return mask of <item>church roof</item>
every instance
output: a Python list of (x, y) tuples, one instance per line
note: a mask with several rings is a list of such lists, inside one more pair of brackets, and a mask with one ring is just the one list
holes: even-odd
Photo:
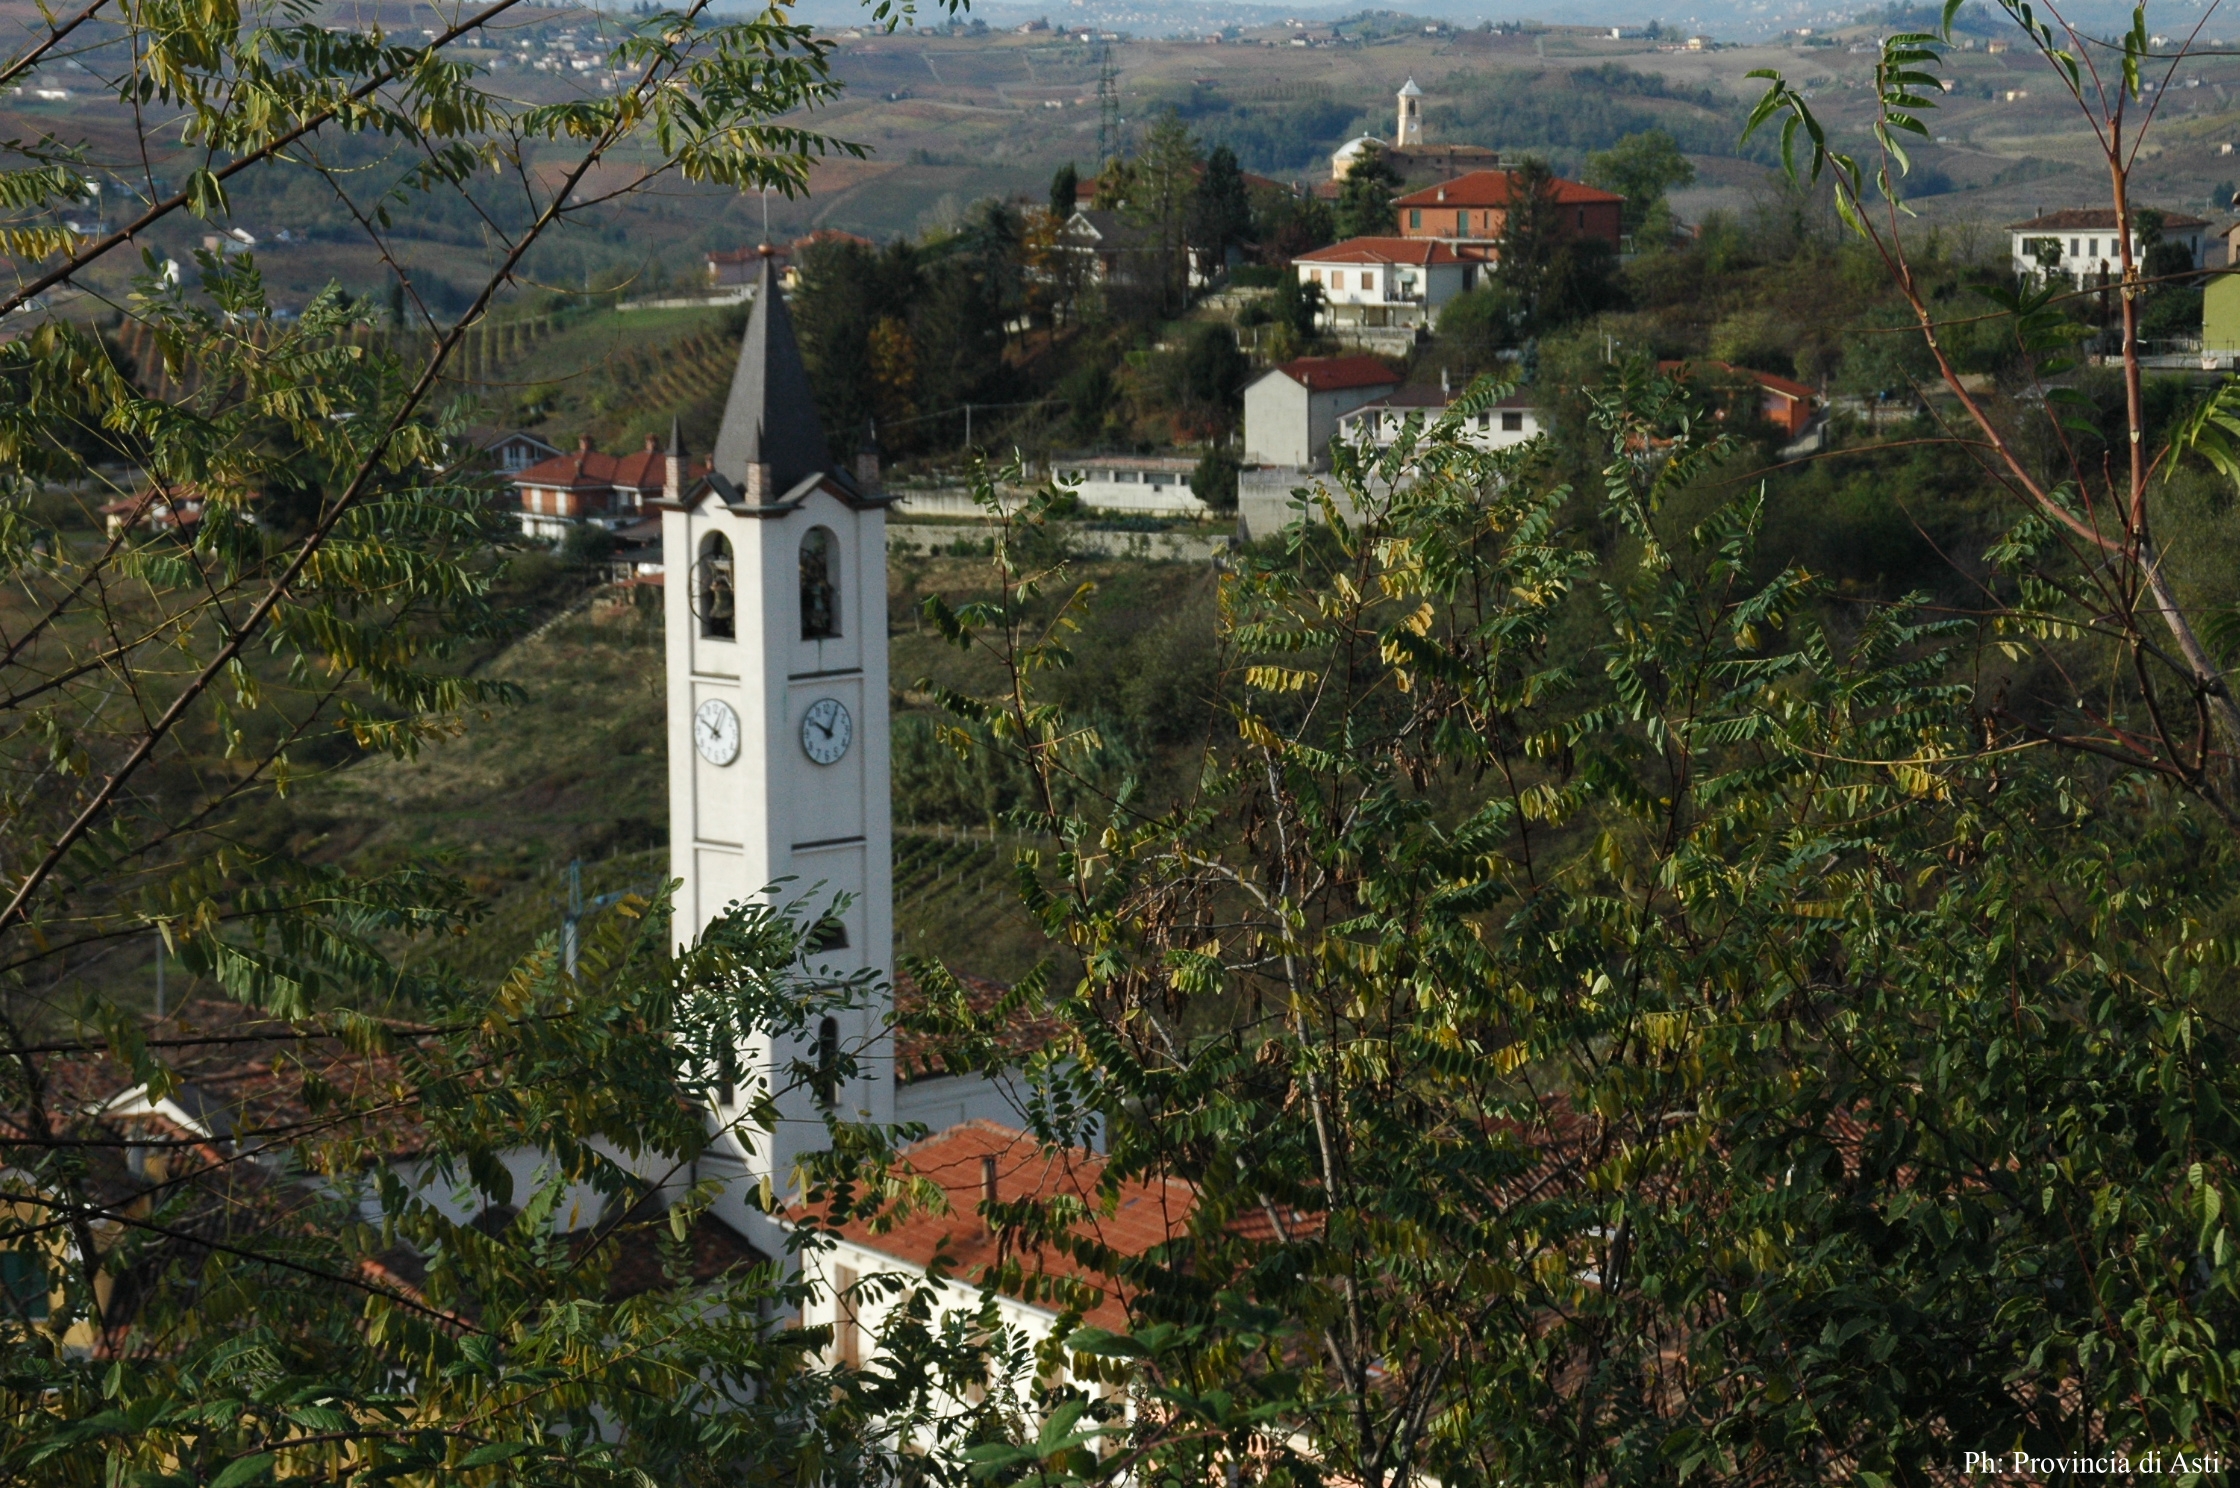
[(1406, 97), (1411, 96), (1418, 97), (1425, 96), (1411, 76), (1399, 91), (1399, 96)]
[(771, 490), (785, 493), (810, 478), (833, 472), (832, 464), (791, 320), (777, 284), (773, 258), (765, 256), (758, 271), (752, 307), (713, 456), (713, 470), (737, 488), (746, 487), (748, 466), (769, 465)]

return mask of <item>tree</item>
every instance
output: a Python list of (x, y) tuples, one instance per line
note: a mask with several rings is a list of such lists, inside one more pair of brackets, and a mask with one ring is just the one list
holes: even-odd
[(1162, 310), (1172, 311), (1186, 304), (1189, 296), (1192, 211), (1204, 162), (1193, 134), (1171, 110), (1155, 120), (1130, 166), (1131, 194), (1124, 209), (1131, 220), (1148, 229), (1154, 236)]
[(1451, 301), (1441, 312), (1438, 328), (1439, 340), (1459, 354), (1465, 372), (1474, 373), (1492, 370), (1497, 364), (1499, 352), (1516, 344), (1523, 317), (1513, 297), (1498, 277), (1491, 276), (1479, 287)]
[(882, 250), (849, 238), (834, 236), (813, 241), (802, 250), (791, 308), (820, 418), (837, 460), (851, 457), (870, 420), (878, 420), (882, 440), (899, 453), (925, 432), (914, 420), (918, 370), (917, 346), (910, 319), (922, 296), (924, 269), (919, 247), (901, 239)]
[(1190, 484), (1194, 495), (1216, 512), (1231, 512), (1236, 510), (1241, 463), (1235, 451), (1226, 444), (1216, 443), (1209, 446), (1193, 470)]
[(1588, 183), (1624, 195), (1623, 222), (1628, 232), (1639, 232), (1663, 201), (1668, 190), (1693, 183), (1696, 171), (1669, 134), (1659, 129), (1625, 136), (1608, 150), (1588, 154), (1584, 176)]
[[(2032, 286), (2008, 308), (2027, 413), (2002, 410), (1969, 386), (1943, 338), (1940, 309), (1915, 271), (1916, 253), (1900, 231), (1899, 182), (1910, 164), (1896, 149), (1864, 159), (1831, 147), (1807, 95), (1776, 75), (1749, 117), (1749, 132), (1779, 119), (1811, 144), (1791, 165), (1798, 177), (1827, 183), (1842, 222), (1886, 270), (1935, 372), (2021, 510), (2016, 527), (1996, 552), (2003, 571), (2032, 594), (2060, 595), (2063, 628), (2095, 616), (2080, 630), (2046, 630), (2053, 618), (2034, 603), (2014, 605), (2005, 622), (2038, 641), (2044, 672), (2000, 716), (2049, 742), (2082, 749), (2109, 749), (2134, 766), (2167, 777), (2240, 823), (2240, 792), (2227, 762), (2240, 747), (2240, 713), (2220, 653), (2215, 580), (2160, 544), (2156, 523), (2184, 517), (2166, 492), (2157, 500), (2157, 473), (2195, 458), (2228, 477), (2240, 476), (2240, 391), (2227, 383), (2182, 419), (2159, 425), (2150, 418), (2139, 340), (2146, 268), (2133, 242), (2146, 223), (2130, 195), (2137, 140), (2109, 131), (2126, 98), (2091, 95), (2067, 79), (2075, 34), (2006, 0), (2001, 5), (2101, 142), (2115, 223), (2120, 414), (2079, 442), (2073, 410), (2090, 396), (2054, 381), (2068, 373), (2081, 328), (2062, 308), (2070, 287), (2054, 283)], [(1949, 15), (1934, 32), (1901, 31), (1883, 41), (1876, 104), (1880, 139), (1932, 131), (1925, 117), (1942, 95), (1927, 86), (1949, 37)], [(2141, 31), (2119, 42), (2128, 59), (2148, 51), (2151, 41)], [(2026, 452), (2041, 442), (2061, 454), (2042, 465)], [(2109, 691), (2078, 685), (2080, 671), (2105, 678)]]
[(1250, 362), (1239, 347), (1233, 330), (1226, 323), (1210, 322), (1194, 326), (1180, 353), (1175, 356), (1169, 373), (1170, 399), (1180, 416), (1180, 433), (1187, 439), (1214, 438), (1226, 433), (1235, 423), (1242, 389), (1250, 371)]
[[(605, 58), (615, 86), (531, 103), (487, 83), (476, 50), (512, 24), (506, 3), (446, 18), (433, 33), (336, 30), (287, 7), (174, 12), (130, 1), (41, 22), (0, 66), (8, 80), (70, 55), (144, 125), (0, 144), (11, 278), (0, 311), (24, 329), (0, 349), (0, 561), (10, 581), (0, 666), (0, 768), (12, 783), (0, 843), (10, 874), (0, 906), (0, 1251), (9, 1258), (0, 1473), (11, 1481), (436, 1481), (489, 1473), (533, 1483), (643, 1474), (699, 1482), (787, 1461), (863, 1459), (891, 1429), (823, 1403), (858, 1391), (802, 1374), (817, 1340), (762, 1324), (787, 1293), (769, 1271), (617, 1301), (604, 1290), (620, 1244), (671, 1263), (706, 1199), (687, 1182), (653, 1190), (615, 1152), (687, 1161), (705, 1142), (718, 1049), (784, 1028), (824, 995), (782, 985), (798, 937), (750, 916), (674, 960), (660, 902), (634, 904), (569, 976), (548, 948), (499, 986), (462, 985), (426, 949), (479, 914), (469, 886), (422, 861), (345, 869), (311, 857), (320, 834), (288, 816), (302, 778), (380, 753), (404, 757), (510, 693), (478, 673), (478, 651), (510, 634), (495, 599), (510, 534), (464, 435), (474, 370), (462, 356), (502, 296), (558, 264), (553, 240), (631, 196), (676, 184), (798, 193), (816, 156), (854, 148), (787, 121), (837, 96), (827, 44), (779, 12), (726, 21), (693, 4), (620, 26)], [(252, 1018), (302, 1116), (220, 1148), (85, 1111), (76, 1082), (93, 1063), (158, 1092), (178, 1085), (181, 1028), (149, 1029), (129, 952), (157, 939), (230, 1018)], [(116, 251), (227, 223), (237, 204), (321, 197), (397, 285), (401, 317), (328, 286), (281, 314), (253, 254), (197, 253), (181, 266)], [(498, 1145), (532, 1146), (611, 1202), (606, 1231), (572, 1236), (552, 1221), (558, 1188), (505, 1195)], [(443, 1181), (522, 1208), (480, 1230), (454, 1223), (397, 1168), (396, 1123), (407, 1118)], [(162, 368), (120, 365), (108, 342), (36, 307), (64, 283), (110, 297)], [(393, 232), (407, 214), (470, 222), (488, 254), (444, 257), (469, 283), (438, 280)], [(51, 226), (97, 178), (122, 202), (114, 230), (84, 234)], [(325, 1078), (374, 1060), (382, 1090)], [(839, 1148), (866, 1151), (887, 1139), (839, 1132)]]
[[(65, 1484), (128, 1474), (185, 1474), (201, 1482), (446, 1480), (502, 1463), (507, 1482), (724, 1481), (795, 1455), (874, 1468), (879, 1438), (899, 1416), (945, 1437), (964, 1427), (913, 1383), (900, 1390), (819, 1361), (825, 1331), (765, 1324), (805, 1300), (782, 1266), (747, 1262), (694, 1281), (694, 1256), (715, 1186), (690, 1180), (697, 1164), (720, 1151), (710, 1116), (737, 1040), (802, 1036), (865, 990), (808, 987), (793, 969), (815, 910), (734, 909), (679, 960), (667, 952), (667, 905), (631, 899), (594, 924), (572, 973), (549, 942), (502, 984), (429, 997), (416, 1018), (374, 1018), (346, 1009), (272, 1020), (197, 1004), (138, 1041), (119, 1027), (15, 1050), (11, 1060), (48, 1090), (100, 1090), (81, 1076), (163, 1080), (213, 1052), (253, 1047), (298, 1098), (302, 1119), (224, 1150), (171, 1138), (165, 1126), (50, 1106), (42, 1129), (13, 1109), (5, 1134), (11, 1257), (70, 1254), (39, 1239), (63, 1224), (95, 1233), (83, 1267), (58, 1267), (46, 1278), (59, 1302), (33, 1325), (10, 1318), (10, 1365), (0, 1385), (0, 1464), (13, 1482)], [(811, 1183), (821, 1201), (872, 1178), (888, 1135), (834, 1124), (835, 1148)], [(450, 926), (382, 886), (331, 874), (323, 887), (334, 904), (440, 934)], [(894, 1329), (894, 1346), (924, 1383), (961, 1356)], [(96, 1321), (108, 1330), (100, 1358), (60, 1346), (71, 1329)], [(503, 1164), (524, 1149), (546, 1156), (535, 1184), (516, 1189)], [(731, 1130), (749, 1143), (766, 1139), (772, 1110), (757, 1100)], [(597, 1223), (570, 1234), (556, 1215), (596, 1194)], [(183, 937), (184, 958), (209, 967), (208, 942)], [(399, 1277), (400, 1254), (425, 1262), (409, 1285)], [(151, 1153), (134, 1177), (121, 1153)], [(454, 1189), (476, 1198), (462, 1218)]]
[(1531, 318), (1542, 314), (1554, 261), (1568, 236), (1556, 198), (1555, 179), (1546, 162), (1531, 157), (1509, 172), (1509, 191), (1497, 248), (1497, 272), (1502, 283)]
[(1320, 285), (1302, 281), (1297, 272), (1287, 270), (1284, 278), (1280, 280), (1270, 303), (1270, 312), (1276, 324), (1285, 327), (1296, 340), (1303, 342), (1311, 340), (1316, 335), (1317, 321), (1323, 305), (1323, 293)]
[(1062, 223), (1070, 219), (1076, 207), (1079, 178), (1074, 163), (1068, 162), (1054, 174), (1050, 190), (1048, 211), (1055, 221)]
[(1335, 228), (1330, 206), (1314, 196), (1270, 185), (1252, 187), (1253, 228), (1262, 262), (1283, 265), (1301, 254), (1329, 245), (1335, 238)]
[[(1973, 681), (1998, 634), (1903, 603), (1862, 613), (1755, 548), (1763, 496), (1723, 477), (1734, 450), (1679, 387), (1636, 359), (1594, 391), (1607, 550), (1557, 519), (1570, 493), (1524, 450), (1484, 453), (1460, 436), (1492, 388), (1370, 458), (1338, 451), (1335, 498), (1232, 571), (1199, 789), (1170, 811), (1083, 791), (1103, 742), (1043, 690), (1093, 619), (1091, 592), (998, 539), (993, 601), (927, 615), (1004, 681), (953, 706), (1029, 784), (1012, 823), (1041, 845), (1016, 858), (1026, 903), (1084, 970), (1053, 1007), (1072, 1034), (1040, 1067), (1052, 1132), (1103, 1131), (1115, 1174), (1182, 1181), (1194, 1196), (1189, 1235), (1137, 1268), (1128, 1329), (1078, 1328), (1065, 1343), (1133, 1393), (1136, 1409), (1107, 1461), (1044, 1461), (1043, 1481), (1206, 1480), (1241, 1462), (1268, 1479), (1615, 1482), (1685, 1476), (1740, 1483), (1845, 1472), (1927, 1482), (1962, 1440), (1994, 1439), (2037, 1455), (2212, 1449), (2240, 1418), (2240, 1394), (2216, 1362), (2240, 1310), (2240, 1250), (2227, 1237), (2236, 1152), (2223, 933), (2191, 916), (2239, 889), (2240, 854), (2209, 803), (2140, 769), (2029, 750), (2013, 728), (1986, 733)], [(1016, 1215), (1013, 1244), (1051, 1235), (1070, 1215)]]
[(1403, 182), (1376, 144), (1365, 144), (1348, 170), (1333, 212), (1333, 229), (1339, 240), (1389, 234), (1396, 230), (1397, 215), (1392, 200)]
[(1191, 248), (1203, 256), (1210, 268), (1224, 265), (1228, 250), (1250, 238), (1253, 228), (1252, 205), (1234, 152), (1224, 144), (1211, 150), (1193, 191), (1189, 209), (1188, 232)]

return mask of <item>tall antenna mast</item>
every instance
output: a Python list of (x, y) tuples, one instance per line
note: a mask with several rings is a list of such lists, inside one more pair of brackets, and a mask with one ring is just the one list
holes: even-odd
[(1120, 105), (1116, 71), (1109, 42), (1100, 39), (1098, 49), (1098, 97), (1099, 115), (1098, 138), (1098, 170), (1122, 148)]

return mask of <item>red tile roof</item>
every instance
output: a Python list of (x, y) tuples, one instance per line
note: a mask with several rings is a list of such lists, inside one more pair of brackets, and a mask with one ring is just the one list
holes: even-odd
[[(907, 970), (897, 969), (892, 982), (896, 1017), (894, 1054), (896, 1081), (901, 1084), (958, 1073), (972, 1065), (958, 1059), (958, 1041), (947, 1037), (940, 1030), (919, 984)], [(1038, 1008), (1025, 1008), (1008, 1018), (995, 1040), (997, 1054), (1014, 1063), (1029, 1058), (1063, 1034), (1064, 1023)], [(1011, 990), (1005, 984), (974, 976), (956, 975), (968, 1011), (985, 1018)]]
[[(655, 437), (648, 435), (644, 449), (623, 455), (608, 455), (591, 448), (587, 436), (574, 451), (526, 467), (511, 478), (516, 485), (527, 487), (578, 489), (634, 488), (641, 490), (659, 490), (665, 483), (666, 457), (657, 447)], [(706, 461), (688, 467), (688, 476), (706, 469)]]
[[(898, 1219), (892, 1209), (875, 1221), (855, 1219), (833, 1231), (851, 1243), (921, 1271), (942, 1255), (954, 1276), (970, 1285), (982, 1285), (990, 1269), (1016, 1258), (1026, 1274), (1025, 1284), (1005, 1289), (1022, 1300), (1055, 1312), (1065, 1309), (1043, 1283), (1063, 1280), (1096, 1288), (1102, 1299), (1084, 1311), (1088, 1321), (1105, 1328), (1126, 1328), (1128, 1289), (1116, 1278), (1068, 1256), (1039, 1248), (1020, 1253), (982, 1218), (984, 1159), (994, 1159), (998, 1205), (1065, 1197), (1080, 1199), (1089, 1211), (1070, 1233), (1121, 1258), (1141, 1257), (1159, 1245), (1183, 1237), (1196, 1198), (1192, 1188), (1177, 1180), (1120, 1182), (1113, 1211), (1107, 1214), (1098, 1190), (1106, 1167), (1104, 1157), (1080, 1148), (1045, 1149), (1030, 1134), (987, 1121), (971, 1121), (926, 1138), (908, 1150), (902, 1161), (907, 1173), (933, 1181), (944, 1191), (950, 1213), (934, 1214), (919, 1208)], [(798, 1224), (812, 1219), (814, 1211), (798, 1205), (789, 1216)]]
[(1766, 390), (1792, 400), (1817, 401), (1818, 395), (1814, 389), (1786, 377), (1709, 359), (1694, 360), (1667, 360), (1658, 362), (1659, 371), (1685, 377), (1690, 369), (1697, 366), (1716, 368), (1733, 375), (1750, 379)]
[[(176, 1082), (166, 1101), (202, 1129), (180, 1135), (212, 1134), (248, 1152), (347, 1130), (391, 1157), (415, 1154), (422, 1143), (415, 1088), (399, 1056), (359, 1053), (331, 1034), (293, 1025), (227, 1001), (200, 998), (145, 1026)], [(143, 1088), (132, 1072), (103, 1049), (90, 1048), (48, 1056), (41, 1064), (54, 1112), (178, 1127), (163, 1114), (110, 1118), (107, 1109), (118, 1097)], [(0, 1148), (21, 1119), (18, 1114), (0, 1113)]]
[(1300, 358), (1273, 368), (1312, 392), (1397, 385), (1401, 378), (1375, 356), (1357, 356)]
[[(1474, 171), (1450, 180), (1399, 197), (1394, 204), (1399, 207), (1507, 207), (1511, 198), (1514, 177), (1508, 171)], [(1552, 199), (1562, 205), (1577, 205), (1624, 202), (1623, 196), (1559, 177), (1552, 179)]]
[(1293, 263), (1374, 264), (1402, 264), (1423, 266), (1464, 262), (1445, 241), (1439, 239), (1371, 236), (1356, 238), (1297, 256)]

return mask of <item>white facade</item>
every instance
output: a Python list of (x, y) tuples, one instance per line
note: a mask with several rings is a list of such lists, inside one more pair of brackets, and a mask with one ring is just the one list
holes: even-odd
[[(1371, 403), (1341, 416), (1339, 437), (1350, 442), (1364, 440), (1378, 448), (1386, 448), (1396, 442), (1412, 417), (1428, 427), (1445, 416), (1448, 399), (1443, 390), (1440, 394), (1411, 399), (1395, 398)], [(1481, 450), (1495, 450), (1523, 444), (1543, 432), (1547, 425), (1541, 411), (1522, 399), (1513, 397), (1463, 420), (1460, 432), (1463, 441)]]
[[(2019, 276), (2045, 273), (2049, 262), (2054, 270), (2081, 284), (2093, 282), (2104, 268), (2111, 278), (2121, 277), (2122, 243), (2109, 214), (2108, 226), (2062, 226), (2053, 218), (2042, 223), (2022, 224), (2010, 229), (2012, 268)], [(2194, 267), (2202, 267), (2206, 224), (2166, 225), (2161, 240), (2186, 246)], [(2131, 244), (2134, 263), (2144, 258), (2145, 246), (2135, 232)], [(2052, 245), (2046, 260), (2039, 257), (2041, 243)]]
[(1074, 495), (1088, 510), (1115, 514), (1198, 519), (1211, 516), (1211, 509), (1196, 495), (1190, 482), (1195, 462), (1171, 458), (1084, 457), (1076, 461), (1057, 463), (1055, 484)]
[(1310, 384), (1323, 380), (1310, 371), (1295, 370), (1295, 365), (1271, 370), (1246, 387), (1244, 395), (1244, 462), (1248, 465), (1268, 465), (1310, 470), (1327, 464), (1327, 449), (1344, 413), (1385, 396), (1397, 385), (1398, 378), (1389, 375), (1380, 381), (1343, 380), (1347, 384), (1317, 389)]
[[(1478, 264), (1458, 259), (1450, 248), (1436, 240), (1362, 239), (1314, 252), (1293, 262), (1299, 282), (1319, 287), (1324, 300), (1321, 322), (1327, 326), (1411, 327), (1434, 328), (1442, 308), (1474, 286)], [(1388, 245), (1404, 245), (1401, 251), (1425, 261), (1399, 261)]]
[[(903, 1261), (860, 1243), (841, 1239), (802, 1254), (802, 1277), (814, 1289), (800, 1316), (804, 1328), (832, 1326), (835, 1335), (827, 1357), (831, 1363), (859, 1366), (873, 1357), (873, 1343), (908, 1289), (925, 1280), (925, 1267)], [(1053, 1335), (1058, 1314), (995, 1292), (998, 1322), (1039, 1345)], [(951, 1317), (973, 1318), (983, 1305), (982, 1291), (951, 1278), (935, 1283), (935, 1316), (928, 1321), (936, 1331)], [(1035, 1380), (1014, 1381), (1021, 1409), (1032, 1409)], [(1060, 1386), (1073, 1381), (1069, 1370), (1062, 1367), (1048, 1383)], [(954, 1410), (965, 1402), (937, 1398), (936, 1408)], [(877, 1278), (891, 1278), (893, 1285), (884, 1289), (875, 1283)]]
[[(693, 563), (673, 563), (665, 584), (672, 877), (681, 881), (675, 908), (679, 938), (688, 941), (732, 902), (813, 896), (818, 912), (838, 894), (853, 900), (839, 911), (847, 946), (815, 958), (838, 976), (870, 967), (883, 985), (891, 977), (892, 913), (884, 510), (856, 508), (819, 482), (790, 510), (769, 515), (741, 511), (712, 498), (664, 516), (663, 550)], [(879, 1122), (892, 1119), (894, 1069), (882, 1006), (844, 1014), (838, 1036), (859, 1060), (859, 1078), (838, 1095), (841, 1108)], [(803, 638), (800, 592), (802, 544), (820, 529), (836, 541), (840, 619), (837, 637)], [(763, 1151), (741, 1154), (750, 1178), (771, 1177), (782, 1189), (796, 1157), (824, 1135), (813, 1092), (798, 1088), (778, 1095), (785, 1123)], [(780, 1083), (787, 1064), (816, 1057), (811, 1043), (776, 1048), (767, 1038), (743, 1053), (737, 1115), (752, 1101), (755, 1082)], [(728, 706), (738, 721), (737, 756), (720, 764), (696, 746), (695, 722), (709, 702)], [(734, 636), (714, 635), (702, 609), (726, 543), (736, 584)], [(844, 708), (850, 739), (845, 753), (828, 765), (811, 758), (802, 736), (829, 747), (807, 714), (828, 699)], [(752, 1240), (765, 1241), (741, 1196), (717, 1211)]]
[[(845, 944), (809, 957), (809, 969), (841, 976), (869, 969), (883, 990), (892, 977), (892, 864), (884, 505), (828, 466), (781, 295), (758, 293), (709, 478), (663, 503), (671, 876), (678, 880), (674, 931), (687, 943), (732, 902), (812, 900), (817, 915), (841, 895)], [(766, 1177), (782, 1197), (798, 1156), (823, 1144), (817, 1092), (788, 1082), (789, 1065), (816, 1062), (819, 1031), (783, 1045), (765, 1035), (743, 1051), (735, 1103), (719, 1115), (736, 1124), (763, 1086), (773, 1090), (782, 1119), (778, 1133), (726, 1137), (744, 1171), (715, 1208), (718, 1216), (772, 1254), (782, 1238), (747, 1194)], [(840, 1113), (880, 1123), (892, 1120), (895, 1075), (885, 1005), (840, 1014), (828, 1034), (857, 1058), (858, 1077), (833, 1094)], [(806, 559), (813, 553), (825, 591), (813, 626)], [(726, 710), (735, 742), (708, 737), (707, 719)]]

